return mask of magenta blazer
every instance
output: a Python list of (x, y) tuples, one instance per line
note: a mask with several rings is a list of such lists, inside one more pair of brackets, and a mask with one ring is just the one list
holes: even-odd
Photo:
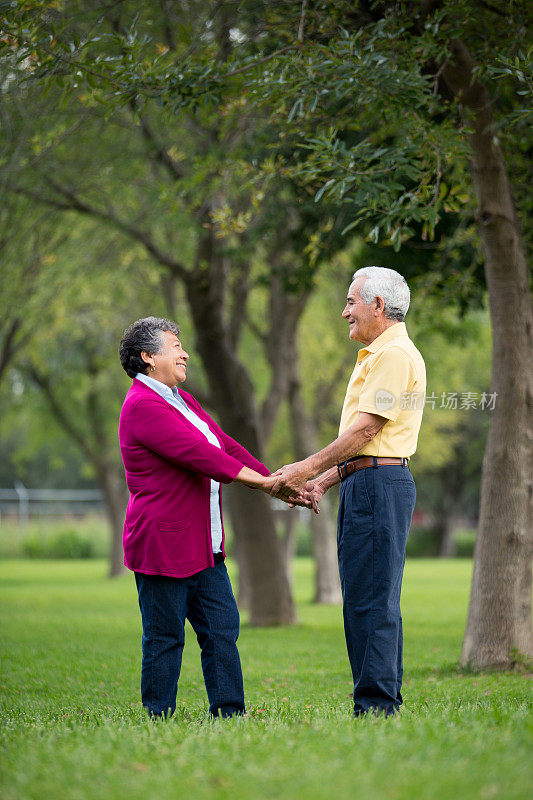
[[(130, 496), (125, 519), (123, 540), (125, 565), (131, 570), (147, 574), (187, 577), (214, 564), (210, 528), (210, 478), (225, 483), (230, 483), (245, 465), (266, 476), (270, 474), (265, 465), (257, 460), (243, 447), (226, 434), (191, 395), (179, 389), (179, 393), (192, 410), (207, 423), (220, 442), (222, 450), (209, 443), (203, 434), (166, 400), (140, 381), (135, 379), (124, 400), (120, 416), (119, 439)], [(224, 530), (221, 548), (224, 553)]]

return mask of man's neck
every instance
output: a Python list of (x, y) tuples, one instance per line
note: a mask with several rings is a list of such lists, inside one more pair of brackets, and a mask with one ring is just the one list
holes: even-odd
[(389, 320), (385, 319), (376, 329), (375, 334), (371, 340), (364, 342), (364, 346), (367, 346), (377, 339), (384, 331), (388, 329), (394, 325), (399, 324), (399, 320)]

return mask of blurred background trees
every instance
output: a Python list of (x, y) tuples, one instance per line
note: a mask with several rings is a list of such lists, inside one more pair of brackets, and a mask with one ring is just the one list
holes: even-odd
[[(527, 320), (531, 312), (524, 262), (532, 232), (492, 202), (510, 203), (509, 176), (524, 221), (531, 202), (522, 177), (532, 148), (527, 135), (530, 55), (524, 47), (528, 22), (524, 4), (406, 3), (255, 2), (109, 3), (96, 1), (56, 4), (19, 2), (3, 11), (1, 141), (5, 205), (0, 215), (3, 268), (0, 373), (4, 426), (29, 465), (42, 457), (42, 439), (13, 419), (33, 418), (34, 429), (52, 425), (73, 443), (105, 495), (113, 536), (111, 573), (120, 569), (120, 519), (124, 496), (115, 425), (127, 383), (115, 353), (123, 328), (134, 319), (154, 312), (177, 318), (192, 356), (189, 389), (216, 414), (223, 427), (273, 468), (305, 455), (335, 437), (346, 383), (356, 357), (339, 316), (352, 271), (374, 262), (400, 270), (414, 290), (407, 326), (425, 356), (434, 408), (426, 406), (418, 453), (412, 462), (419, 493), (418, 518), (424, 520), (436, 553), (453, 553), (453, 529), (460, 518), (475, 517), (490, 407), (479, 399), (496, 390), (491, 454), (486, 463), (482, 531), (476, 565), (474, 618), (497, 597), (507, 653), (515, 619), (527, 617), (529, 532), (528, 455), (532, 437), (527, 401), (531, 377)], [(233, 487), (227, 493), (243, 602), (249, 605), (253, 624), (292, 622), (294, 617), (287, 556), (267, 498)], [(317, 601), (338, 600), (332, 514), (327, 508), (312, 522)], [(469, 158), (477, 145), (486, 171), (494, 157), (506, 191), (480, 189), (480, 160), (472, 183)], [(484, 274), (487, 268), (498, 367), (490, 385), (490, 335)], [(486, 580), (494, 549), (514, 553), (493, 583)], [(502, 585), (520, 586), (507, 615)], [(493, 257), (503, 240), (516, 261)], [(453, 72), (466, 50), (470, 74)], [(495, 660), (494, 652), (477, 645), (476, 658)], [(505, 423), (511, 404), (517, 421), (511, 434)], [(509, 478), (493, 488), (501, 468)], [(495, 231), (503, 218), (510, 231)], [(511, 340), (516, 358), (506, 358)], [(471, 83), (479, 94), (466, 97)], [(493, 117), (483, 116), (489, 101)]]

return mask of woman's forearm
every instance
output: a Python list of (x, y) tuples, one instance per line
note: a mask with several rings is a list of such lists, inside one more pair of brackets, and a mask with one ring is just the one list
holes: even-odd
[[(267, 491), (273, 483), (275, 479), (267, 478), (249, 467), (243, 466), (239, 473), (237, 475), (234, 480), (239, 482), (249, 487), (261, 489)], [(271, 483), (268, 483), (269, 479)]]

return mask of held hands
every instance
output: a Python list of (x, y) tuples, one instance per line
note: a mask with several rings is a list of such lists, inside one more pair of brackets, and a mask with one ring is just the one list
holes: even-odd
[[(288, 503), (292, 507), (296, 505), (304, 505), (313, 509), (314, 513), (319, 514), (319, 501), (326, 490), (318, 480), (307, 481), (307, 476), (310, 471), (309, 465), (304, 461), (299, 461), (282, 467), (272, 475), (276, 480), (270, 491), (271, 495)], [(299, 498), (295, 503), (294, 497)]]
[[(318, 511), (318, 505), (316, 507), (310, 492), (304, 489), (303, 491), (296, 491), (288, 493), (285, 497), (279, 497), (290, 505), (290, 507), (301, 506), (314, 509), (316, 514)], [(261, 490), (273, 496), (273, 488), (278, 480), (277, 473), (275, 473), (268, 477), (264, 477), (262, 481)]]
[[(244, 465), (235, 478), (235, 480), (253, 489), (259, 489), (271, 495), (274, 486), (279, 480), (277, 476), (265, 476), (245, 466)], [(284, 501), (293, 505), (299, 505), (310, 508), (313, 507), (313, 502), (308, 492), (305, 491), (301, 492), (297, 490), (296, 491), (288, 492)]]
[(309, 472), (308, 466), (305, 461), (301, 461), (281, 467), (272, 475), (277, 479), (270, 492), (271, 495), (289, 503), (290, 496), (299, 493), (306, 485)]

